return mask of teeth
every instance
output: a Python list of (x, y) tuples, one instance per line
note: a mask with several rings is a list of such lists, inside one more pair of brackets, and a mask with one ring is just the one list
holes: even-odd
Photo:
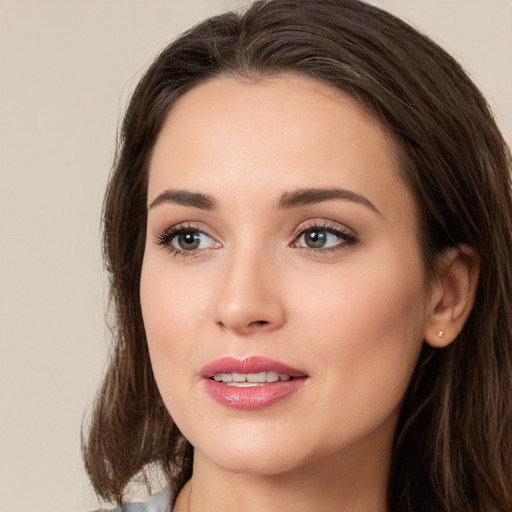
[(286, 374), (280, 374), (274, 371), (253, 373), (246, 374), (242, 373), (218, 373), (214, 375), (214, 381), (225, 383), (229, 385), (240, 385), (240, 387), (249, 387), (260, 384), (267, 383), (272, 383), (280, 381), (288, 381), (292, 378)]
[[(275, 382), (279, 381), (279, 374), (276, 372), (270, 371), (272, 372), (267, 372), (266, 379), (267, 382)], [(283, 373), (283, 376), (289, 377), (288, 375), (284, 375)]]
[(266, 382), (266, 372), (260, 372), (262, 373), (252, 374), (247, 374), (246, 378), (247, 382), (254, 383), (262, 383)]

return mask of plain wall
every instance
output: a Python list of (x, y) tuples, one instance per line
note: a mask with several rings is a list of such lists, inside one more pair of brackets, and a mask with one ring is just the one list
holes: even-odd
[[(242, 3), (223, 0), (0, 0), (0, 245), (0, 512), (26, 511), (49, 512), (83, 511), (98, 506), (83, 471), (80, 455), (80, 428), (85, 407), (90, 406), (104, 366), (107, 351), (108, 333), (104, 325), (105, 290), (100, 251), (99, 227), (102, 196), (115, 145), (115, 133), (129, 94), (147, 63), (173, 36), (208, 15)], [(401, 16), (428, 33), (462, 62), (489, 100), (508, 142), (512, 142), (512, 0), (382, 0), (372, 2)]]

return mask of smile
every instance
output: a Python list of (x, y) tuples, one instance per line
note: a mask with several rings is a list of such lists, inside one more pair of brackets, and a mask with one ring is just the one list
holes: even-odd
[(258, 356), (253, 356), (243, 359), (228, 357), (219, 359), (205, 366), (200, 373), (204, 381), (205, 389), (209, 396), (219, 403), (230, 408), (245, 410), (258, 410), (269, 406), (287, 397), (294, 395), (305, 383), (309, 376), (304, 372), (274, 360)]

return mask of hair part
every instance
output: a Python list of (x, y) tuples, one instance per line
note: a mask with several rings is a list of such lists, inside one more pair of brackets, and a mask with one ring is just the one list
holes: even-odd
[(104, 202), (103, 221), (103, 247), (114, 315), (114, 344), (110, 363), (96, 400), (87, 439), (82, 443), (86, 468), (97, 494), (103, 499), (121, 502), (129, 482), (148, 467), (161, 467), (176, 494), (191, 476), (193, 451), (172, 420), (161, 399), (151, 368), (140, 305), (139, 286), (146, 234), (148, 168), (153, 147), (168, 114), (176, 100), (197, 85), (222, 76), (253, 81), (290, 73), (311, 77), (353, 97), (392, 135), (400, 156), (399, 173), (413, 195), (418, 212), (419, 242), (428, 279), (436, 275), (436, 257), (444, 248), (466, 244), (476, 249), (481, 259), (481, 273), (473, 311), (457, 340), (443, 350), (424, 347), (403, 403), (394, 443), (388, 493), (389, 511), (428, 512), (507, 511), (512, 509), (512, 316), (510, 255), (512, 251), (511, 157), (486, 102), (459, 64), (428, 38), (385, 11), (356, 0), (275, 0), (255, 2), (243, 13), (228, 13), (206, 20), (179, 37), (160, 53), (134, 91), (123, 122), (117, 153)]

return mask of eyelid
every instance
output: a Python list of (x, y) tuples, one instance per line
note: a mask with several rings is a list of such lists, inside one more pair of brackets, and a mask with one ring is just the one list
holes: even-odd
[(295, 230), (293, 235), (295, 239), (305, 232), (309, 230), (314, 228), (321, 229), (335, 233), (340, 233), (344, 235), (352, 237), (357, 238), (357, 233), (352, 229), (347, 226), (331, 220), (325, 219), (311, 219), (300, 224)]

